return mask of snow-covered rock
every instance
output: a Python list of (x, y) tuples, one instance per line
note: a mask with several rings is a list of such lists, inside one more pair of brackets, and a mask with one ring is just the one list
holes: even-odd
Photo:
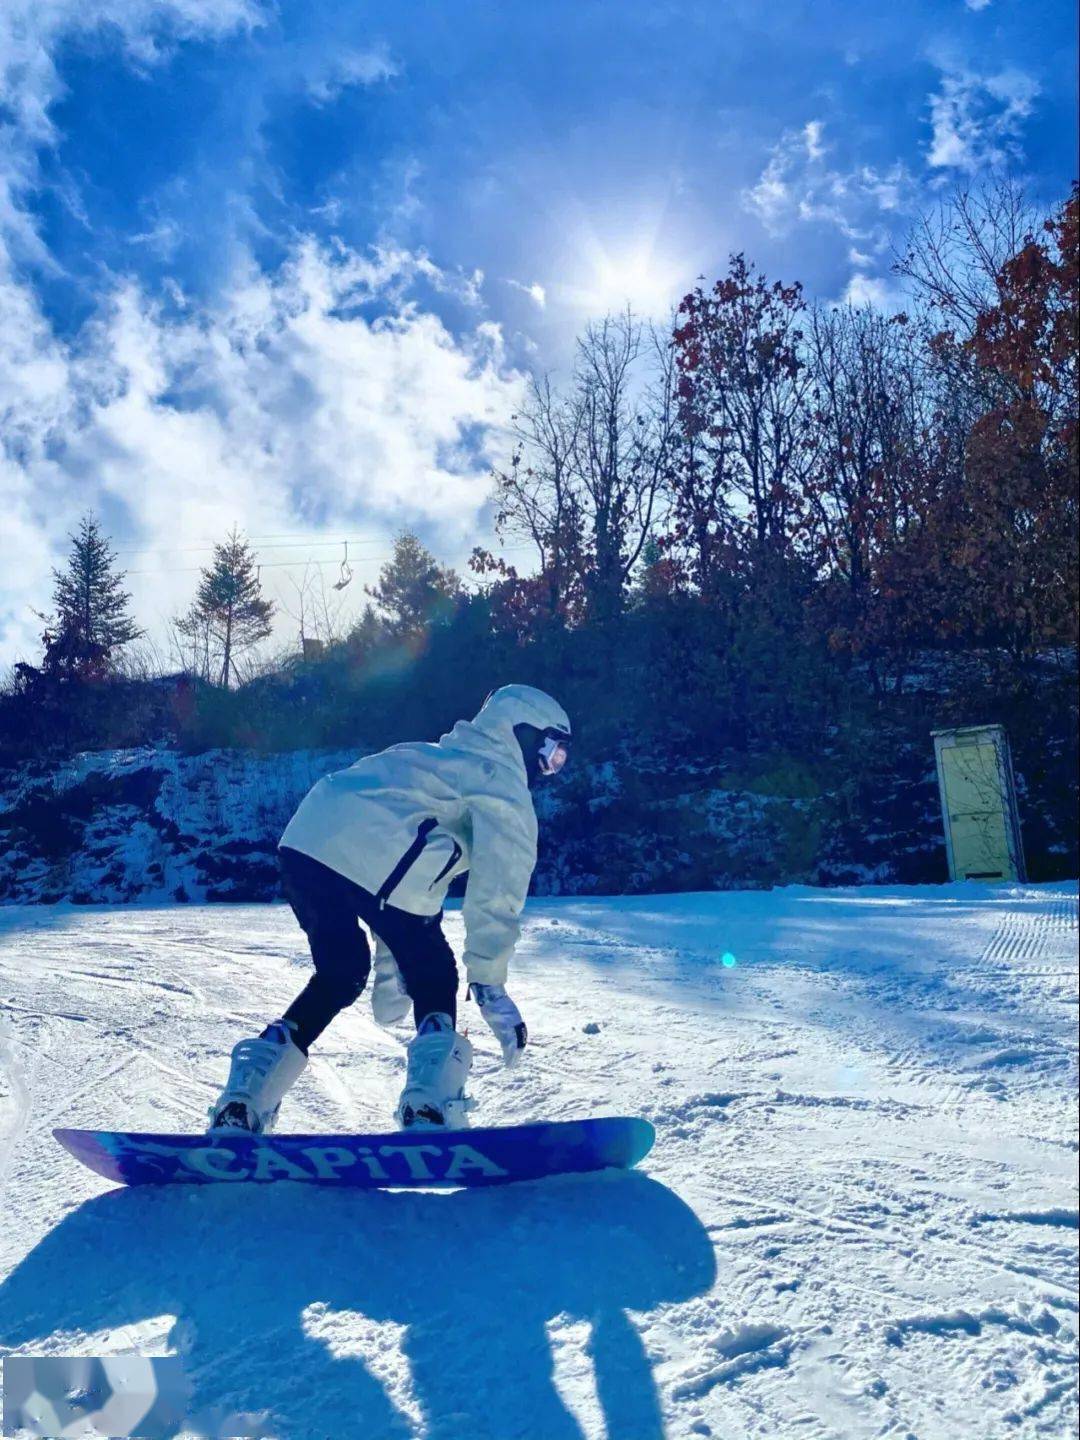
[(324, 773), (352, 762), (355, 752), (301, 751), (264, 755), (234, 750), (211, 750), (191, 757), (165, 748), (85, 753), (42, 773), (41, 765), (21, 767), (0, 776), (0, 902), (71, 900), (76, 903), (272, 899), (277, 893), (276, 844), (299, 799)]

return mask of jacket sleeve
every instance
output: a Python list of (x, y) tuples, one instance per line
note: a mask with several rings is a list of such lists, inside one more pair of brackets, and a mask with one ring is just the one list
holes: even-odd
[(466, 934), (465, 965), (469, 983), (505, 984), (509, 960), (520, 934), (519, 920), (537, 858), (537, 823), (529, 792), (523, 788), (521, 795), (476, 794), (470, 804), (472, 835), (470, 871), (462, 910)]

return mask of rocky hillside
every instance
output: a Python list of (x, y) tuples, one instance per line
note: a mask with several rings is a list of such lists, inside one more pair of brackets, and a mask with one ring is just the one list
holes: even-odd
[[(537, 794), (542, 843), (534, 885), (537, 894), (615, 894), (765, 887), (780, 884), (922, 883), (947, 878), (931, 740), (882, 734), (861, 749), (859, 765), (819, 756), (811, 762), (784, 754), (754, 759), (734, 754), (710, 764), (696, 764), (674, 756), (616, 757), (598, 764), (578, 758), (565, 777)], [(85, 753), (53, 764), (34, 760), (0, 772), (0, 903), (98, 903), (268, 900), (277, 895), (276, 843), (299, 799), (321, 775), (352, 762), (358, 751), (302, 750), (268, 754), (237, 750), (211, 750), (192, 755), (164, 746)], [(1045, 743), (1014, 746), (1022, 825), (1031, 879), (1067, 878), (1076, 872), (1075, 788), (1063, 780), (1064, 749), (1056, 758)]]
[[(151, 748), (83, 754), (52, 768), (33, 762), (0, 775), (0, 902), (86, 903), (270, 899), (276, 894), (275, 845), (296, 803), (318, 777), (353, 760), (354, 752), (303, 751), (269, 755), (217, 750), (193, 756)], [(932, 773), (923, 759), (907, 782), (895, 781), (888, 799), (889, 821), (876, 835), (845, 820), (842, 806), (799, 767), (740, 773), (732, 767), (676, 767), (646, 771), (613, 762), (585, 766), (540, 796), (542, 848), (535, 889), (542, 894), (622, 893), (759, 886), (796, 880), (825, 883), (943, 878), (944, 860)]]
[(210, 751), (191, 757), (165, 749), (147, 748), (82, 754), (52, 768), (36, 761), (0, 775), (0, 901), (99, 903), (103, 902), (268, 899), (276, 893), (275, 845), (299, 797), (326, 771), (351, 762), (351, 753), (293, 752), (267, 756), (235, 751)]

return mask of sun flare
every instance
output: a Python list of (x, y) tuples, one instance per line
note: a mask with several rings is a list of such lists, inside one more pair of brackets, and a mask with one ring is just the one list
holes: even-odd
[(692, 266), (676, 257), (651, 239), (622, 239), (606, 243), (592, 237), (579, 249), (580, 263), (570, 269), (571, 280), (563, 287), (566, 302), (584, 315), (597, 316), (628, 308), (643, 318), (662, 319), (693, 282)]

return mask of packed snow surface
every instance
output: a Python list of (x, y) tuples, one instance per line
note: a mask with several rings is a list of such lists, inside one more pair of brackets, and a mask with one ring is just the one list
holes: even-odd
[[(15, 907), (0, 912), (0, 1204), (0, 1349), (27, 1354), (181, 1355), (201, 1407), (227, 1434), (317, 1440), (328, 1436), (652, 1440), (658, 1437), (887, 1437), (947, 1440), (1075, 1434), (1077, 1337), (1076, 886), (967, 886), (809, 890), (532, 902), (510, 984), (533, 1033), (526, 1064), (506, 1073), (483, 1023), (461, 1007), (477, 1047), (473, 1087), (483, 1124), (609, 1113), (643, 1114), (656, 1124), (657, 1145), (638, 1173), (560, 1179), (480, 1191), (363, 1193), (296, 1185), (117, 1190), (77, 1165), (49, 1136), (53, 1125), (195, 1132), (225, 1072), (230, 1045), (282, 1011), (305, 978), (304, 940), (285, 906), (94, 909)], [(379, 1031), (364, 998), (327, 1031), (281, 1122), (290, 1132), (388, 1129), (408, 1031)], [(460, 915), (446, 921), (460, 945)]]

